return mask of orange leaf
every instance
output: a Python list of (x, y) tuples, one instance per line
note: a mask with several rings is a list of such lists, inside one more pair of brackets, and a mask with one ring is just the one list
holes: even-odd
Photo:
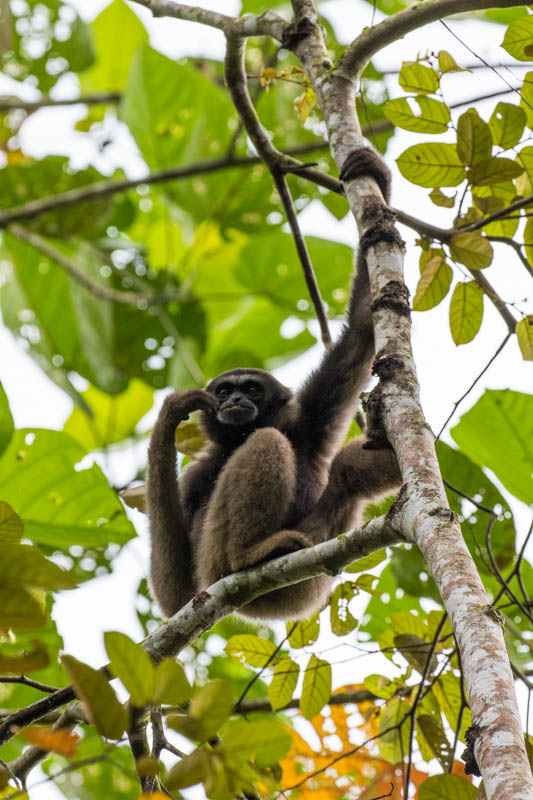
[(33, 728), (28, 728), (19, 732), (22, 737), (31, 744), (35, 745), (46, 751), (53, 751), (66, 756), (71, 756), (75, 754), (77, 744), (80, 740), (80, 736), (72, 732), (72, 729), (68, 728), (57, 730), (45, 727), (35, 727)]

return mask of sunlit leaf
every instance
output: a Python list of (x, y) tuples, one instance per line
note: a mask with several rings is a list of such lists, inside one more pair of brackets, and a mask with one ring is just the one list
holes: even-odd
[(445, 773), (429, 777), (421, 785), (418, 790), (419, 800), (476, 800), (477, 794), (476, 787), (465, 778), (455, 775)]
[(385, 549), (375, 551), (374, 553), (357, 560), (348, 566), (344, 568), (344, 571), (350, 573), (356, 573), (368, 571), (384, 561), (388, 557)]
[(136, 707), (143, 707), (151, 700), (154, 688), (155, 669), (149, 656), (142, 646), (136, 643), (123, 633), (117, 632), (105, 632), (104, 637), (106, 650), (111, 662), (111, 670), (114, 676), (119, 678), (130, 693), (131, 701)]
[(493, 249), (489, 240), (478, 231), (456, 233), (452, 236), (450, 242), (450, 252), (453, 259), (465, 265), (471, 269), (482, 269), (489, 266), (492, 262), (493, 256)]
[(276, 645), (272, 642), (252, 634), (240, 634), (230, 638), (225, 648), (225, 652), (230, 655), (253, 667), (263, 667), (268, 663), (276, 663), (282, 656), (278, 653), (275, 657)]
[(473, 186), (483, 186), (501, 183), (518, 177), (523, 171), (522, 165), (517, 162), (507, 158), (501, 157), (490, 157), (478, 162), (469, 170), (468, 177)]
[(305, 89), (303, 93), (295, 99), (295, 105), (301, 124), (305, 123), (309, 115), (315, 106), (317, 101), (316, 95), (313, 89), (309, 87)]
[(0, 456), (8, 445), (14, 430), (14, 424), (9, 405), (8, 399), (1, 383), (0, 384)]
[(0, 585), (0, 631), (6, 631), (10, 629), (32, 630), (43, 627), (47, 621), (44, 611), (45, 605), (45, 595), (42, 590), (17, 588), (5, 588)]
[(396, 162), (402, 175), (411, 182), (423, 187), (429, 188), (449, 186), (457, 186), (465, 177), (465, 169), (458, 155), (456, 145), (445, 143), (425, 143), (412, 146), (403, 152)]
[[(394, 125), (403, 129), (420, 133), (442, 133), (447, 130), (450, 114), (448, 107), (442, 102), (422, 95), (411, 98), (396, 98), (388, 102), (383, 109), (384, 114)], [(418, 110), (413, 110), (409, 102), (418, 104)]]
[(438, 60), (439, 68), (443, 74), (449, 72), (454, 73), (452, 72), (472, 71), (467, 68), (460, 67), (456, 62), (452, 55), (448, 51), (442, 50), (438, 54)]
[(305, 671), (300, 702), (300, 710), (304, 717), (310, 719), (316, 715), (328, 701), (331, 695), (331, 663), (319, 658), (312, 653)]
[(282, 724), (274, 720), (262, 720), (255, 722), (240, 721), (232, 723), (222, 737), (220, 748), (227, 752), (235, 751), (242, 754), (245, 759), (254, 756), (257, 764), (262, 767), (276, 763), (287, 753), (291, 744), (291, 737)]
[(192, 697), (192, 690), (184, 672), (182, 665), (173, 659), (167, 657), (157, 665), (155, 669), (153, 694), (152, 699), (155, 704), (166, 703), (166, 704), (179, 706), (183, 705)]
[(0, 541), (16, 541), (20, 539), (24, 531), (24, 525), (23, 521), (10, 505), (0, 500)]
[(453, 271), (449, 265), (441, 255), (437, 253), (426, 264), (419, 280), (413, 300), (413, 309), (417, 311), (424, 311), (434, 307), (447, 295), (453, 276)]
[(347, 581), (336, 586), (330, 597), (330, 621), (332, 632), (338, 636), (342, 636), (350, 632), (357, 626), (358, 622), (353, 616), (349, 609), (349, 601), (354, 597), (354, 592), (351, 582)]
[(451, 434), (458, 445), (475, 463), (493, 470), (497, 477), (508, 490), (517, 497), (527, 503), (533, 502), (533, 457), (530, 449), (524, 447), (524, 443), (533, 441), (533, 396), (508, 390), (487, 390), (474, 406), (462, 416), (460, 422), (451, 430)]
[(455, 345), (468, 343), (475, 337), (480, 328), (483, 316), (483, 293), (477, 284), (473, 281), (458, 283), (452, 295), (449, 312), (450, 328)]
[(378, 743), (379, 751), (382, 757), (391, 763), (397, 763), (401, 761), (404, 753), (408, 752), (409, 744), (409, 724), (408, 717), (410, 710), (410, 704), (406, 701), (402, 699), (393, 699), (388, 703), (380, 717), (379, 722), (379, 734)]
[(101, 735), (111, 739), (120, 739), (126, 726), (126, 713), (124, 708), (119, 702), (113, 690), (105, 676), (99, 671), (81, 662), (69, 655), (63, 655), (60, 660), (64, 668), (73, 684), (77, 694), (83, 701), (87, 714)]
[(533, 54), (533, 19), (529, 16), (523, 16), (511, 23), (505, 33), (501, 46), (512, 56), (520, 61), (531, 61)]
[(299, 665), (289, 658), (285, 658), (276, 665), (273, 677), (268, 689), (268, 697), (273, 710), (275, 711), (286, 706), (292, 699), (295, 688), (297, 683), (300, 670)]
[(453, 754), (451, 746), (446, 736), (441, 720), (433, 716), (426, 714), (418, 714), (416, 717), (416, 722), (418, 734), (423, 736), (430, 749), (432, 754), (437, 758), (443, 771), (447, 772), (453, 760)]
[(522, 107), (512, 104), (503, 102), (499, 102), (491, 115), (489, 122), (495, 144), (505, 149), (515, 146), (520, 140), (523, 133), (526, 122), (526, 113)]
[(406, 92), (420, 94), (434, 93), (438, 88), (439, 84), (439, 77), (436, 71), (430, 67), (417, 62), (404, 62), (400, 71), (399, 78), (399, 84)]
[(69, 589), (75, 587), (75, 582), (68, 573), (46, 558), (36, 546), (9, 542), (0, 542), (0, 585), (5, 587), (22, 588), (38, 588), (56, 591), (62, 589)]
[(301, 648), (313, 643), (317, 640), (320, 630), (320, 622), (319, 615), (317, 612), (307, 619), (296, 622), (298, 623), (290, 622), (286, 624), (288, 639), (290, 646), (294, 648)]
[(515, 330), (522, 355), (525, 360), (533, 360), (533, 315), (528, 315), (518, 322), (517, 322)]
[(459, 157), (465, 166), (472, 166), (486, 160), (490, 157), (492, 150), (492, 139), (491, 130), (488, 124), (480, 118), (475, 109), (470, 109), (460, 116), (457, 125), (457, 150)]
[(455, 203), (455, 199), (456, 195), (449, 197), (446, 195), (437, 187), (430, 192), (429, 196), (432, 202), (436, 205), (440, 207), (453, 208)]

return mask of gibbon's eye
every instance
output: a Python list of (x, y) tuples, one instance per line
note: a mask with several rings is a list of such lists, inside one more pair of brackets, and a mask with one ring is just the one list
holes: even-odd
[(223, 398), (228, 396), (230, 392), (229, 388), (226, 386), (222, 386), (216, 389), (216, 396), (219, 398)]
[(262, 393), (262, 387), (256, 384), (247, 384), (245, 388), (246, 392), (250, 397), (254, 398), (259, 397)]

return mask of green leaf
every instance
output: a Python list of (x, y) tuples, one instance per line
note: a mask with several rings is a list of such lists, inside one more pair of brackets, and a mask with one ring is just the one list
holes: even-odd
[(274, 657), (276, 646), (273, 642), (252, 634), (239, 634), (230, 638), (225, 648), (226, 653), (253, 667), (264, 667), (268, 663), (276, 663), (282, 657), (279, 653)]
[(316, 715), (328, 702), (331, 695), (331, 667), (330, 663), (317, 657), (314, 653), (310, 658), (305, 671), (300, 702), (300, 711), (305, 718), (310, 719)]
[(354, 597), (354, 592), (351, 582), (347, 581), (336, 586), (330, 597), (330, 621), (332, 632), (338, 636), (343, 636), (350, 632), (357, 627), (358, 623), (349, 610), (349, 601)]
[(207, 777), (209, 756), (206, 750), (202, 748), (199, 748), (192, 753), (182, 758), (178, 763), (174, 765), (165, 778), (165, 787), (170, 790), (173, 791), (188, 787), (204, 781)]
[(527, 503), (533, 502), (533, 451), (530, 444), (533, 440), (533, 397), (525, 394), (508, 390), (486, 390), (475, 406), (463, 415), (458, 425), (451, 430), (451, 435), (460, 448), (477, 464), (491, 469), (506, 488), (519, 499)]
[(17, 588), (0, 586), (0, 631), (17, 630), (31, 630), (42, 627), (46, 624), (45, 607), (45, 595), (42, 590)]
[(529, 128), (533, 127), (533, 71), (529, 71), (524, 77), (522, 87), (520, 91), (521, 98), (520, 105), (526, 114), (527, 124)]
[(450, 266), (446, 262), (442, 255), (438, 251), (425, 263), (423, 271), (418, 283), (413, 301), (413, 310), (418, 311), (425, 311), (432, 308), (440, 303), (447, 294), (453, 277), (453, 272)]
[(454, 234), (451, 238), (450, 243), (450, 252), (453, 259), (465, 265), (471, 269), (482, 269), (489, 266), (492, 262), (493, 256), (493, 249), (489, 240), (476, 230), (469, 232), (463, 232)]
[[(228, 127), (228, 120), (234, 117), (234, 111), (228, 93), (188, 64), (179, 64), (144, 44), (136, 52), (129, 75), (122, 103), (121, 116), (128, 126), (145, 160), (151, 169), (157, 169), (196, 162), (206, 158), (215, 158), (221, 155), (224, 147), (231, 137)], [(179, 186), (172, 190), (181, 197), (181, 190)]]
[(485, 186), (500, 183), (514, 179), (523, 173), (523, 166), (516, 161), (502, 157), (492, 157), (476, 163), (469, 171), (468, 178), (472, 185), (477, 186)]
[(89, 718), (102, 736), (111, 739), (120, 739), (126, 727), (126, 713), (124, 708), (119, 702), (112, 688), (103, 674), (69, 655), (62, 655), (61, 662), (74, 686), (77, 695), (83, 702)]
[(393, 699), (388, 703), (379, 719), (379, 730), (378, 747), (382, 758), (393, 764), (400, 762), (403, 756), (409, 750), (409, 725), (408, 716), (410, 709), (410, 704), (402, 699)]
[(452, 749), (445, 733), (441, 720), (427, 714), (418, 714), (416, 718), (416, 723), (418, 734), (423, 736), (424, 740), (428, 744), (432, 754), (437, 758), (443, 770), (447, 772), (453, 761), (453, 756)]
[(527, 119), (524, 109), (519, 106), (512, 104), (503, 102), (499, 102), (491, 115), (489, 122), (493, 138), (495, 144), (505, 149), (513, 147), (519, 142), (522, 136)]
[(155, 667), (154, 684), (152, 700), (156, 704), (167, 703), (165, 704), (180, 706), (185, 705), (192, 695), (192, 689), (186, 677), (185, 672), (181, 664), (170, 658), (166, 658)]
[(530, 16), (524, 16), (514, 21), (507, 29), (501, 46), (512, 56), (520, 61), (531, 61), (533, 54), (533, 18)]
[(75, 582), (66, 572), (45, 557), (37, 547), (10, 542), (0, 542), (0, 585), (5, 587), (22, 588), (38, 588), (56, 591), (60, 589), (67, 589), (74, 588)]
[(20, 675), (46, 668), (51, 661), (46, 648), (41, 641), (33, 640), (31, 650), (24, 650), (14, 656), (8, 656), (0, 653), (0, 671), (4, 674), (9, 674)]
[(154, 692), (155, 672), (154, 666), (149, 656), (142, 646), (136, 643), (123, 633), (117, 632), (105, 632), (104, 637), (105, 647), (111, 663), (111, 669), (114, 676), (119, 678), (129, 692), (133, 705), (142, 708), (151, 700)]
[(482, 120), (475, 109), (470, 109), (459, 117), (457, 128), (457, 150), (459, 157), (465, 166), (472, 166), (490, 158), (492, 150), (492, 137), (491, 130), (487, 123)]
[(439, 76), (435, 70), (418, 62), (404, 62), (400, 71), (399, 78), (399, 85), (407, 92), (419, 94), (426, 94), (435, 92), (439, 86)]
[(255, 761), (260, 768), (276, 764), (287, 752), (290, 748), (292, 740), (290, 735), (281, 723), (274, 720), (265, 719), (253, 722), (241, 721), (232, 723), (222, 737), (220, 746), (216, 749), (229, 754), (233, 752), (242, 754), (247, 760), (253, 756)]
[(112, 396), (94, 387), (91, 387), (81, 394), (87, 406), (92, 412), (92, 418), (82, 408), (75, 408), (63, 427), (63, 431), (80, 443), (84, 449), (88, 451), (105, 447), (113, 443), (122, 441), (132, 435), (138, 422), (151, 408), (153, 401), (153, 390), (140, 380), (133, 379), (125, 391), (118, 395)]
[(286, 706), (292, 699), (295, 688), (297, 683), (300, 670), (300, 666), (288, 657), (279, 662), (275, 667), (273, 678), (268, 688), (268, 697), (273, 710), (275, 711)]
[(465, 177), (464, 167), (458, 156), (455, 145), (443, 143), (425, 143), (409, 147), (396, 161), (402, 175), (411, 182), (423, 187), (429, 188), (449, 186), (455, 186), (461, 183)]
[(437, 680), (433, 682), (432, 688), (440, 708), (444, 714), (451, 729), (455, 731), (457, 726), (462, 704), (461, 682), (460, 677), (454, 675), (452, 671), (448, 671), (440, 675)]
[[(427, 660), (431, 647), (429, 643), (425, 642), (423, 638), (411, 633), (403, 633), (394, 636), (394, 644), (405, 659), (412, 666), (422, 675), (426, 669)], [(429, 670), (432, 674), (438, 667), (438, 662), (435, 655), (433, 654)]]
[(125, 543), (136, 534), (114, 491), (110, 488), (99, 467), (95, 465), (87, 469), (75, 469), (86, 453), (74, 440), (62, 433), (39, 429), (16, 431), (0, 462), (0, 482), (3, 498), (18, 511), (25, 523), (25, 535), (34, 542), (66, 549), (73, 545), (91, 546), (106, 545), (110, 542)]
[[(421, 95), (412, 98), (397, 98), (389, 101), (383, 108), (384, 115), (396, 126), (413, 132), (434, 134), (446, 132), (450, 118), (449, 108), (443, 102)], [(414, 101), (418, 105), (419, 113), (411, 108), (409, 101)]]
[(470, 71), (468, 68), (460, 67), (456, 62), (449, 52), (443, 50), (438, 52), (438, 58), (439, 68), (442, 73), (455, 72)]
[(320, 630), (320, 624), (319, 613), (311, 615), (307, 620), (303, 620), (296, 623), (292, 622), (286, 623), (286, 629), (289, 643), (292, 648), (301, 648), (314, 643), (318, 638)]
[(397, 682), (378, 674), (372, 674), (364, 678), (364, 684), (367, 689), (378, 697), (388, 700), (391, 699), (396, 692), (398, 688)]
[(456, 194), (453, 195), (453, 197), (448, 197), (438, 188), (433, 189), (429, 195), (430, 199), (436, 205), (440, 207), (453, 208), (455, 201)]
[(344, 568), (344, 571), (351, 574), (368, 571), (384, 561), (387, 556), (386, 549), (381, 549), (367, 556), (361, 558)]
[(450, 328), (455, 345), (459, 345), (471, 342), (480, 329), (483, 315), (483, 294), (480, 288), (474, 281), (457, 284), (452, 295), (449, 312)]
[(221, 726), (229, 717), (233, 708), (233, 700), (231, 686), (228, 682), (222, 680), (211, 681), (201, 688), (190, 704), (188, 712), (189, 718), (200, 725), (203, 740), (209, 740), (216, 734)]
[(24, 525), (23, 521), (10, 505), (0, 500), (0, 541), (9, 541), (18, 540), (22, 537), (24, 530)]
[(124, 88), (134, 53), (141, 44), (148, 41), (148, 35), (140, 19), (128, 5), (122, 0), (115, 0), (106, 6), (94, 20), (91, 26), (94, 42), (97, 53), (97, 60), (93, 67), (81, 76), (82, 86), (86, 89), (96, 89), (102, 91), (120, 91)]
[(14, 424), (9, 405), (8, 399), (1, 383), (0, 384), (0, 456), (8, 445), (14, 430)]
[[(516, 325), (515, 330), (523, 359), (533, 361), (533, 315), (529, 315), (520, 320)], [(0, 529), (0, 537), (1, 535), (1, 527)]]
[(419, 800), (476, 800), (477, 792), (476, 787), (465, 778), (447, 773), (429, 777), (420, 785), (418, 790)]

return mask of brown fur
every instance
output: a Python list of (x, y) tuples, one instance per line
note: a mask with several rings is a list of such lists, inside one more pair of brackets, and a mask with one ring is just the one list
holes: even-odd
[[(179, 610), (195, 594), (223, 576), (286, 553), (327, 540), (357, 524), (364, 502), (396, 488), (401, 481), (395, 456), (391, 449), (362, 449), (367, 437), (357, 438), (337, 453), (354, 415), (360, 393), (369, 378), (374, 349), (368, 276), (364, 253), (360, 251), (347, 314), (347, 323), (340, 338), (325, 355), (321, 364), (295, 396), (268, 373), (258, 370), (237, 369), (218, 376), (205, 389), (174, 393), (166, 399), (153, 431), (149, 451), (148, 505), (152, 543), (151, 580), (154, 594), (167, 617)], [(260, 597), (240, 610), (242, 616), (283, 619), (305, 617), (325, 604), (331, 587), (331, 578), (320, 576)], [(203, 426), (211, 442), (177, 482), (174, 432), (177, 425), (194, 410), (201, 410)], [(349, 160), (341, 175), (345, 181), (363, 174), (379, 175), (379, 182), (388, 197), (389, 173), (374, 152), (364, 148)]]

